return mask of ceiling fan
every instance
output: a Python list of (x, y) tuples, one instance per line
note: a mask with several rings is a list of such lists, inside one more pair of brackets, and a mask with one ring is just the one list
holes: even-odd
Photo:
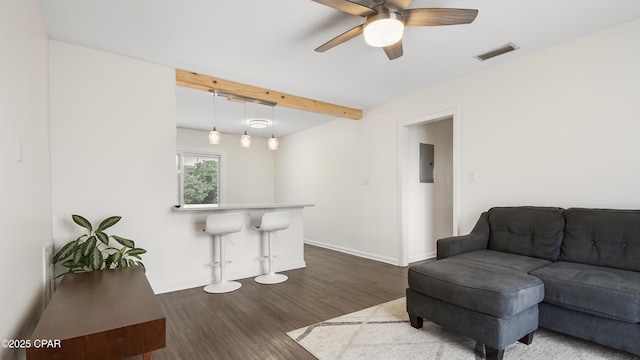
[(475, 20), (478, 10), (470, 9), (438, 8), (425, 8), (407, 9), (413, 0), (376, 0), (374, 6), (370, 7), (348, 0), (312, 0), (319, 3), (352, 15), (361, 16), (366, 18), (364, 23), (345, 32), (332, 39), (315, 49), (316, 52), (323, 52), (343, 43), (359, 35), (364, 34), (365, 42), (373, 47), (382, 47), (390, 60), (396, 59), (403, 55), (402, 37), (405, 26), (434, 26), (464, 24), (469, 24)]

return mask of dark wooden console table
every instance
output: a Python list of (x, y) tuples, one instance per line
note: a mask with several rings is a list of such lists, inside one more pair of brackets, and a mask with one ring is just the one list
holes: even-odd
[[(141, 354), (145, 360), (151, 359), (151, 351), (165, 347), (166, 318), (147, 280), (142, 268), (138, 267), (129, 268), (69, 274), (65, 275), (59, 287), (53, 296), (36, 327), (31, 338), (31, 347), (26, 350), (27, 360), (53, 359), (76, 360), (107, 360), (120, 359)], [(54, 346), (43, 346), (43, 340), (52, 340)], [(59, 346), (55, 346), (55, 340), (59, 340)]]

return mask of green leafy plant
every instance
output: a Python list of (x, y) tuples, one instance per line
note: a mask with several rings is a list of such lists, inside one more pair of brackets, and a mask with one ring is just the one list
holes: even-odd
[(184, 166), (184, 200), (185, 204), (213, 204), (218, 203), (218, 188), (216, 184), (218, 183), (218, 162), (213, 160), (201, 160), (194, 165)]
[[(144, 266), (141, 260), (141, 255), (147, 252), (144, 249), (135, 247), (134, 241), (114, 235), (106, 235), (105, 230), (111, 227), (120, 221), (121, 217), (117, 216), (108, 217), (100, 223), (98, 227), (94, 230), (90, 222), (80, 215), (71, 215), (74, 222), (85, 229), (86, 233), (62, 247), (54, 256), (53, 261), (56, 264), (62, 262), (62, 266), (68, 269), (67, 273), (91, 271), (118, 268), (124, 268), (132, 266)], [(122, 246), (117, 248), (110, 245), (110, 238)]]

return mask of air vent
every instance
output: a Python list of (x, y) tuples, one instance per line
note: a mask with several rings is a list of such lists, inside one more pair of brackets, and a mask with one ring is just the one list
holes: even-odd
[(519, 49), (519, 47), (512, 43), (509, 43), (497, 49), (495, 49), (487, 52), (476, 56), (474, 57), (480, 61), (484, 61), (497, 56), (513, 51)]

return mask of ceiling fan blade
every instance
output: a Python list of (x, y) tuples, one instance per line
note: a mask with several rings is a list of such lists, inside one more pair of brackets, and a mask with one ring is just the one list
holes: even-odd
[(402, 56), (403, 54), (402, 39), (391, 45), (384, 47), (384, 50), (390, 61), (398, 58)]
[(408, 9), (401, 12), (402, 17), (405, 21), (405, 26), (438, 26), (445, 25), (468, 24), (474, 21), (478, 13), (478, 10), (472, 9), (433, 8), (420, 8), (416, 9)]
[(343, 43), (357, 36), (362, 34), (363, 32), (364, 25), (359, 25), (341, 34), (325, 43), (319, 47), (314, 50), (317, 52), (323, 52)]
[(361, 16), (365, 17), (369, 15), (375, 14), (378, 12), (370, 8), (348, 0), (312, 0), (314, 1), (352, 15)]
[(412, 0), (386, 0), (385, 2), (385, 6), (400, 11), (404, 10), (409, 7), (412, 2)]

